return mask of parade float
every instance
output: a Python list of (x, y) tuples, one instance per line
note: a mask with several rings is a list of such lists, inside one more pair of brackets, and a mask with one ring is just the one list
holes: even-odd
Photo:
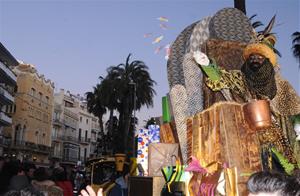
[[(290, 84), (281, 76), (277, 59), (276, 40), (272, 30), (275, 20), (274, 16), (262, 32), (257, 32), (252, 28), (250, 20), (240, 11), (234, 8), (224, 8), (212, 16), (207, 17), (188, 26), (181, 32), (171, 46), (169, 59), (167, 63), (168, 78), (170, 90), (167, 96), (163, 98), (163, 125), (139, 131), (137, 163), (143, 171), (144, 177), (132, 177), (129, 186), (129, 195), (159, 195), (220, 195), (247, 195), (246, 182), (252, 173), (263, 170), (275, 170), (289, 175), (300, 166), (300, 147), (295, 130), (299, 127), (300, 121), (294, 116), (300, 113), (300, 99)], [(139, 191), (135, 187), (149, 183), (150, 188)]]

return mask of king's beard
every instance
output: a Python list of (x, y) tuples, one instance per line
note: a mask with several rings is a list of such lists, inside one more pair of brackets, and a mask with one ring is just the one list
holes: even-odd
[(269, 97), (271, 99), (273, 99), (276, 94), (275, 72), (273, 67), (270, 61), (266, 58), (261, 64), (258, 62), (254, 61), (250, 61), (250, 59), (246, 60), (241, 69), (241, 70), (245, 77), (246, 82), (248, 87), (257, 94)]

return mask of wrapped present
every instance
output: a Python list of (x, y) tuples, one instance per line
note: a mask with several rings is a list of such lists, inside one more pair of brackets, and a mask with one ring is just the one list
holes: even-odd
[(228, 168), (237, 167), (239, 185), (238, 183), (239, 194), (243, 195), (246, 188), (245, 184), (247, 180), (247, 176), (243, 175), (261, 170), (260, 152), (258, 139), (255, 134), (250, 131), (244, 118), (242, 105), (234, 102), (219, 102), (202, 112), (195, 115), (193, 119), (193, 130), (192, 153), (200, 162), (201, 165), (214, 162), (228, 163)]
[(167, 123), (171, 121), (171, 117), (170, 108), (169, 100), (167, 96), (163, 96), (165, 97), (162, 97), (162, 105), (163, 121), (165, 123)]
[(160, 130), (158, 125), (151, 125), (147, 128), (149, 129), (140, 129), (138, 132), (138, 141), (137, 160), (137, 164), (139, 164), (142, 166), (145, 173), (144, 174), (146, 177), (148, 174), (148, 147), (150, 143), (156, 143), (160, 142), (160, 138), (159, 134)]
[(166, 123), (162, 125), (161, 124), (160, 131), (160, 139), (161, 143), (176, 143), (173, 130), (172, 129), (171, 123)]
[(148, 161), (149, 165), (148, 169), (150, 177), (151, 176), (162, 176), (162, 174), (161, 169), (166, 166), (171, 166), (175, 165), (175, 158), (178, 157), (179, 145), (177, 144), (156, 143), (155, 143), (151, 143), (149, 146), (149, 152)]

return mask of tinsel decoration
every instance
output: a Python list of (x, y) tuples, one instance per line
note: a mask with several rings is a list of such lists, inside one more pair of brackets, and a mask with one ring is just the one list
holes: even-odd
[(290, 163), (284, 156), (273, 147), (274, 148), (271, 148), (272, 153), (277, 157), (281, 165), (284, 169), (287, 174), (290, 175), (291, 175), (293, 171), (295, 168), (294, 164)]

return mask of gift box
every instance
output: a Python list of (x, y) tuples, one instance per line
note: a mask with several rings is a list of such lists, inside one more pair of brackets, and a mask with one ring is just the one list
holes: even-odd
[(171, 123), (166, 123), (162, 125), (161, 124), (160, 131), (160, 139), (161, 143), (177, 143), (175, 142), (174, 131), (172, 129)]
[(252, 133), (244, 118), (244, 115), (242, 105), (234, 102), (220, 102), (195, 115), (192, 122), (193, 133), (192, 138), (192, 155), (198, 159), (201, 165), (205, 166), (206, 164), (214, 162), (227, 163), (230, 168), (236, 167), (238, 172), (238, 182), (239, 180), (238, 188), (240, 195), (245, 195), (247, 178), (246, 174), (253, 173), (261, 170), (260, 153), (259, 142), (255, 133)]
[(158, 125), (151, 125), (147, 128), (149, 129), (140, 129), (138, 132), (138, 141), (137, 160), (137, 164), (141, 164), (141, 165), (143, 168), (145, 173), (144, 174), (146, 177), (148, 174), (148, 147), (150, 143), (156, 143), (160, 142), (160, 137), (159, 135), (160, 129)]
[(169, 99), (167, 96), (163, 96), (165, 97), (162, 97), (162, 105), (163, 121), (165, 123), (167, 123), (171, 121), (171, 118)]
[(178, 157), (179, 145), (177, 144), (157, 143), (152, 143), (149, 145), (148, 168), (149, 176), (161, 176), (163, 175), (161, 171), (162, 168), (166, 166), (175, 166), (176, 162), (176, 158)]

